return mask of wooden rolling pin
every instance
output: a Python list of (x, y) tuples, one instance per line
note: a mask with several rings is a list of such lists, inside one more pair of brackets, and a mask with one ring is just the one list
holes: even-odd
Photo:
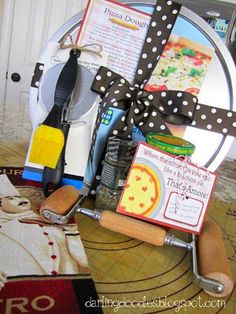
[[(166, 235), (166, 231), (163, 229), (154, 225), (135, 219), (106, 210), (99, 213), (100, 215), (98, 222), (100, 226), (116, 232), (121, 233), (136, 239), (158, 246), (163, 246), (165, 241)], [(78, 199), (79, 195), (79, 191), (72, 186), (63, 186), (50, 195), (42, 204), (40, 208), (40, 214), (42, 218), (48, 222), (51, 221), (43, 216), (43, 211), (46, 209), (60, 215), (66, 215), (73, 206)], [(78, 208), (74, 214), (80, 212), (80, 208)]]
[[(69, 185), (65, 185), (54, 192), (44, 200), (40, 207), (39, 213), (42, 214), (43, 210), (47, 209), (57, 213), (57, 214), (64, 215), (69, 211), (78, 200), (79, 198), (79, 191), (74, 187)], [(45, 217), (41, 217), (47, 221), (48, 221)]]
[[(42, 204), (40, 208), (40, 213), (44, 220), (51, 221), (43, 216), (45, 210), (49, 210), (54, 213), (64, 216), (70, 211), (73, 215), (79, 212), (94, 218), (98, 220), (99, 225), (105, 228), (157, 246), (170, 245), (187, 249), (191, 251), (193, 244), (185, 242), (168, 233), (163, 229), (155, 225), (150, 224), (146, 222), (105, 210), (106, 211), (101, 212), (94, 210), (85, 209), (76, 204), (78, 201), (79, 195), (79, 191), (72, 186), (63, 186), (50, 195)], [(223, 284), (225, 288), (223, 293), (218, 294), (205, 290), (206, 293), (216, 297), (224, 297), (230, 294), (233, 290), (234, 282), (228, 261), (226, 252), (219, 226), (211, 221), (206, 221), (202, 232), (198, 238), (198, 246), (197, 250), (198, 260), (200, 267), (201, 275), (214, 279)]]
[[(228, 260), (227, 254), (222, 236), (220, 227), (216, 223), (212, 221), (205, 221), (203, 229), (198, 239), (197, 244), (198, 262), (201, 275), (210, 278), (214, 279), (222, 283), (225, 288), (224, 292), (220, 294), (220, 297), (225, 297), (229, 295), (232, 291), (234, 286), (234, 281), (233, 277)], [(215, 297), (219, 297), (219, 295), (211, 292), (206, 292)]]

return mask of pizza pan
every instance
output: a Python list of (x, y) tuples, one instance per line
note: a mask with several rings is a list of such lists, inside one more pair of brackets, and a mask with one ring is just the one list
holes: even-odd
[[(212, 46), (214, 50), (214, 56), (209, 68), (198, 98), (200, 103), (212, 106), (236, 111), (236, 105), (235, 101), (236, 93), (236, 72), (234, 63), (230, 54), (227, 48), (220, 38), (208, 24), (199, 16), (190, 10), (183, 6), (181, 9), (178, 19), (182, 19), (182, 21), (186, 26), (182, 30), (192, 30), (208, 44)], [(191, 160), (200, 166), (204, 166), (213, 171), (218, 167), (226, 155), (233, 141), (233, 137), (219, 134), (212, 132), (191, 127), (187, 127), (182, 137), (196, 145), (196, 150)], [(56, 46), (63, 38), (69, 34), (75, 39), (81, 23), (83, 15), (83, 11), (81, 11), (64, 24), (53, 36), (50, 41), (50, 44), (55, 43)], [(151, 13), (154, 7), (155, 1), (150, 0), (132, 1), (119, 1), (146, 12)], [(36, 112), (35, 109), (35, 104), (38, 98), (38, 94), (40, 89), (31, 87), (30, 96), (30, 109), (32, 122), (34, 121)], [(47, 46), (41, 55), (38, 62), (43, 64), (49, 61), (52, 57)]]

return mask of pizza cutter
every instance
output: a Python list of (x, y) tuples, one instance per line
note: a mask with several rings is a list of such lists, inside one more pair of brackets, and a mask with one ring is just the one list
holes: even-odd
[[(94, 107), (97, 94), (93, 92), (89, 88), (94, 80), (94, 76), (88, 69), (81, 65), (77, 64), (77, 76), (72, 96), (68, 105), (64, 108), (61, 126), (65, 139), (65, 143), (56, 167), (55, 169), (45, 167), (43, 173), (43, 189), (46, 196), (50, 194), (51, 190), (53, 191), (59, 187), (64, 173), (64, 168), (66, 164), (65, 158), (67, 137), (69, 136), (69, 131), (71, 123), (75, 123), (78, 125), (86, 123), (80, 119), (87, 114)], [(44, 76), (40, 86), (39, 94), (40, 102), (44, 107), (46, 111), (50, 111), (54, 102), (54, 93), (57, 85), (57, 81), (63, 69), (64, 64), (60, 63), (49, 69)], [(80, 143), (73, 143), (76, 145), (80, 145)], [(66, 84), (65, 80), (64, 84)]]
[[(99, 225), (105, 228), (157, 246), (162, 246), (166, 245), (178, 247), (186, 249), (192, 252), (192, 260), (193, 266), (194, 282), (207, 293), (212, 296), (219, 297), (224, 297), (228, 295), (232, 292), (234, 286), (234, 282), (228, 262), (225, 248), (220, 229), (218, 225), (208, 220), (204, 225), (204, 229), (197, 241), (196, 235), (192, 235), (192, 242), (189, 243), (177, 238), (172, 234), (161, 228), (155, 225), (149, 224), (143, 221), (132, 218), (109, 211), (103, 211), (93, 210), (81, 207), (86, 197), (79, 198), (79, 192), (72, 186), (63, 186), (48, 197), (42, 204), (40, 208), (40, 215), (48, 222), (59, 224), (65, 224), (77, 213), (81, 213), (98, 221)], [(198, 272), (197, 249), (200, 253), (199, 260), (202, 276)]]

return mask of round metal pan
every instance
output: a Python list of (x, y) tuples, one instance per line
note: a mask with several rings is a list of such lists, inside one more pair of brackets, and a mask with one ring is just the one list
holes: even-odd
[[(72, 105), (70, 105), (69, 116), (69, 121), (77, 120), (89, 112), (93, 105), (96, 99), (97, 95), (87, 88), (87, 86), (91, 86), (94, 79), (94, 75), (88, 70), (83, 66), (78, 66), (77, 75), (77, 79), (75, 85), (75, 91), (72, 98)], [(61, 63), (54, 66), (48, 70), (42, 78), (39, 88), (39, 99), (40, 103), (45, 109), (48, 113), (54, 105), (54, 93), (56, 86), (57, 81), (62, 70), (64, 65), (65, 64)]]
[[(215, 51), (215, 53), (202, 87), (198, 98), (200, 103), (216, 107), (233, 110), (235, 111), (236, 107), (235, 99), (236, 97), (236, 72), (234, 63), (228, 50), (223, 42), (209, 25), (200, 17), (190, 10), (183, 6), (180, 12), (179, 18), (183, 19), (186, 23), (187, 27), (193, 28), (211, 44)], [(191, 127), (187, 127), (183, 136), (187, 140), (196, 144), (196, 150), (191, 160), (200, 166), (204, 166), (213, 171), (218, 167), (226, 155), (233, 141), (233, 137), (214, 133), (206, 130), (202, 130)], [(83, 17), (83, 11), (81, 11), (64, 24), (53, 36), (50, 41), (50, 45), (53, 43), (58, 44), (65, 36), (70, 35), (75, 39)], [(137, 1), (118, 1), (147, 12), (152, 12), (155, 1), (149, 0)], [(35, 107), (35, 103), (38, 98), (36, 94), (40, 89), (31, 88), (30, 106), (31, 120), (34, 121), (36, 112)], [(45, 63), (51, 56), (47, 46), (40, 57), (38, 62)]]

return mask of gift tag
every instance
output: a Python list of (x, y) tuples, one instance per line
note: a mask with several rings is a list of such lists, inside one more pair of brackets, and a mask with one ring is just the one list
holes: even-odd
[(198, 234), (200, 232), (213, 190), (216, 178), (216, 175), (203, 168), (193, 164), (188, 160), (182, 157), (177, 157), (164, 152), (150, 146), (144, 143), (140, 143), (138, 147), (132, 164), (129, 172), (121, 198), (116, 211), (132, 216), (159, 224), (189, 232)]
[(167, 203), (166, 208), (164, 215), (166, 218), (175, 221), (179, 222), (183, 222), (191, 226), (196, 226), (199, 220), (204, 204), (202, 201), (191, 197), (180, 195), (176, 192), (172, 192)]

